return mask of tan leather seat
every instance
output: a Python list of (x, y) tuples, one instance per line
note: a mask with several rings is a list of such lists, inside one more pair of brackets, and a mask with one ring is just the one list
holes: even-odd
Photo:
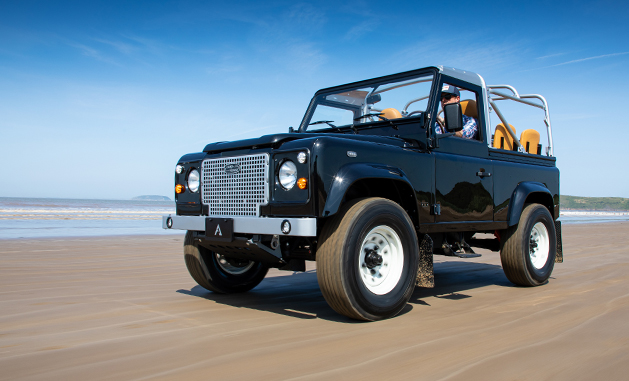
[[(513, 139), (510, 134), (507, 130), (502, 123), (501, 123), (496, 126), (493, 142), (493, 147), (496, 148), (508, 150), (513, 150), (514, 144)], [(510, 124), (509, 125), (515, 134), (517, 130)]]
[(385, 118), (390, 119), (388, 120), (402, 118), (401, 112), (394, 108), (387, 108), (385, 109), (379, 114)]
[(467, 99), (469, 100), (464, 100), (460, 101), (461, 108), (464, 115), (474, 118), (478, 120), (478, 114), (477, 105), (475, 100)]
[(528, 129), (523, 131), (520, 137), (520, 142), (527, 152), (533, 154), (538, 154), (538, 145), (540, 140), (540, 136), (539, 132), (533, 129)]

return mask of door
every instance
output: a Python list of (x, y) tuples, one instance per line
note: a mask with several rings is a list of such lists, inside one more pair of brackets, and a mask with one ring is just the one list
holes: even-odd
[(481, 222), (493, 222), (493, 163), (488, 158), (488, 149), (484, 142), (450, 136), (440, 139), (438, 148), (434, 149), (435, 159), (435, 201), (437, 206), (436, 217), (436, 222), (458, 223)]

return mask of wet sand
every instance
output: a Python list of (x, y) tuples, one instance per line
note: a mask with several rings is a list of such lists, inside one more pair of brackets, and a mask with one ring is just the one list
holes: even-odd
[(389, 320), (372, 323), (354, 322), (333, 312), (321, 296), (312, 264), (308, 272), (296, 274), (274, 270), (256, 289), (246, 294), (226, 296), (214, 294), (199, 287), (188, 274), (183, 261), (181, 236), (154, 236), (0, 240), (0, 380), (111, 380), (178, 379), (194, 380), (377, 379), (452, 380), (523, 380), (628, 379), (629, 363), (629, 223), (583, 225), (564, 225), (564, 263), (556, 265), (550, 283), (536, 288), (515, 287), (503, 276), (498, 253), (478, 249), (484, 256), (474, 259), (454, 259), (435, 256), (435, 289), (417, 288), (403, 314)]

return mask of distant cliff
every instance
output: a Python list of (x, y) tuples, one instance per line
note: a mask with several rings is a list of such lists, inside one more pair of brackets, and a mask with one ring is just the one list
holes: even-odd
[(584, 197), (561, 195), (560, 200), (560, 208), (564, 210), (607, 210), (624, 211), (629, 210), (629, 199), (618, 197)]
[(132, 200), (152, 201), (172, 201), (169, 197), (157, 195), (143, 195), (141, 196), (133, 197)]

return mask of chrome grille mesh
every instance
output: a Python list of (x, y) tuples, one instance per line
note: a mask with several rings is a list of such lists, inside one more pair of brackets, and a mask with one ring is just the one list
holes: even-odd
[(259, 216), (259, 206), (268, 204), (269, 198), (268, 176), (269, 170), (269, 154), (261, 154), (203, 160), (202, 166), (202, 203), (209, 206), (209, 215), (224, 216)]

